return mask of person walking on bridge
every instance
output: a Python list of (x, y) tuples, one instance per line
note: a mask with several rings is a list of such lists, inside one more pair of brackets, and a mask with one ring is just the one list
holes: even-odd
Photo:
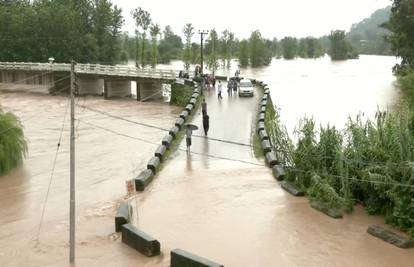
[(223, 90), (222, 86), (221, 81), (219, 81), (218, 86), (218, 99), (222, 99), (222, 90)]
[(209, 128), (209, 117), (206, 113), (206, 115), (203, 115), (203, 128), (206, 136), (207, 136)]
[(203, 98), (203, 101), (201, 105), (202, 107), (202, 111), (203, 117), (207, 115), (207, 104), (205, 100), (205, 98)]
[(187, 127), (186, 130), (186, 139), (187, 153), (190, 153), (191, 139), (192, 133), (192, 129), (189, 127)]

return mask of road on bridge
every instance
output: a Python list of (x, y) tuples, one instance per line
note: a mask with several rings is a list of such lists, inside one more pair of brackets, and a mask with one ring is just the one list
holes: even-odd
[[(169, 266), (169, 250), (180, 248), (228, 266), (324, 266), (336, 264), (343, 266), (384, 266), (392, 264), (392, 259), (408, 254), (385, 244), (382, 250), (372, 250), (371, 247), (378, 247), (378, 240), (366, 234), (367, 227), (373, 223), (381, 223), (381, 219), (366, 216), (361, 209), (357, 208), (354, 214), (341, 220), (334, 220), (312, 209), (305, 198), (294, 198), (283, 191), (273, 177), (269, 169), (264, 167), (264, 161), (255, 159), (251, 147), (225, 143), (205, 138), (193, 138), (191, 150), (195, 154), (187, 155), (185, 151), (185, 140), (181, 144), (180, 149), (166, 165), (150, 187), (138, 197), (138, 226), (160, 241), (163, 256), (150, 259), (141, 256), (142, 266)], [(255, 123), (260, 94), (257, 89), (255, 96), (251, 98), (229, 97), (225, 91), (223, 100), (218, 100), (215, 90), (205, 93), (210, 119), (209, 138), (229, 140), (250, 145), (252, 138), (251, 130)], [(194, 134), (203, 135), (200, 111), (193, 121), (201, 129)], [(242, 161), (233, 161), (222, 158), (231, 158)], [(393, 255), (388, 258), (383, 255)]]

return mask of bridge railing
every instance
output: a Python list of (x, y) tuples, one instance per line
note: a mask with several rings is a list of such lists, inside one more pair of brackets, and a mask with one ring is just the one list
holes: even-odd
[[(151, 69), (139, 69), (135, 67), (116, 65), (84, 64), (77, 64), (74, 70), (78, 73), (87, 74), (92, 74), (114, 76), (122, 76), (142, 78), (159, 79), (163, 79), (172, 80), (177, 77), (178, 71), (173, 70)], [(62, 63), (55, 63), (51, 64), (47, 63), (33, 63), (11, 62), (0, 62), (0, 70), (6, 70), (49, 71), (70, 72), (70, 64)]]

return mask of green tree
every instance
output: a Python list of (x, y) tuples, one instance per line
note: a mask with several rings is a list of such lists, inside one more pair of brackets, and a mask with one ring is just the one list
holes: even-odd
[(183, 59), (184, 59), (184, 69), (188, 71), (190, 67), (190, 65), (192, 58), (192, 54), (191, 39), (194, 34), (194, 28), (191, 23), (186, 23), (183, 29), (184, 36), (186, 41)]
[(23, 127), (20, 121), (16, 116), (9, 112), (5, 113), (0, 107), (0, 175), (5, 175), (14, 168), (22, 163), (27, 151), (27, 146), (23, 131)]
[(283, 58), (286, 59), (293, 59), (296, 57), (298, 48), (297, 39), (292, 37), (286, 37), (281, 40), (281, 42), (283, 53)]
[(163, 37), (160, 41), (158, 48), (160, 59), (162, 62), (167, 63), (172, 59), (178, 59), (181, 57), (181, 53), (183, 48), (183, 45), (181, 37), (175, 34), (174, 33), (169, 25), (167, 25), (164, 30), (163, 33)]
[[(147, 30), (151, 23), (151, 20), (150, 13), (144, 10), (140, 7), (138, 7), (131, 12), (133, 18), (134, 18), (136, 26), (137, 49), (136, 56), (136, 66), (139, 66), (138, 54), (139, 48), (139, 35), (142, 34), (141, 61), (141, 66), (144, 67), (146, 63), (145, 49), (146, 37)], [(142, 33), (141, 34), (140, 29), (142, 29)]]
[(160, 28), (158, 24), (152, 24), (150, 27), (150, 33), (152, 41), (152, 59), (151, 63), (152, 67), (155, 67), (157, 63), (158, 50), (157, 47), (158, 36), (160, 33)]
[(331, 42), (330, 51), (330, 55), (332, 60), (344, 60), (352, 58), (357, 58), (358, 56), (351, 46), (347, 41), (345, 37), (345, 32), (340, 30), (335, 30), (337, 31), (332, 31), (329, 37), (329, 38)]
[(239, 49), (239, 53), (238, 57), (240, 66), (243, 67), (244, 67), (248, 66), (249, 62), (249, 44), (247, 40), (243, 40), (240, 42)]
[(220, 49), (223, 62), (223, 66), (229, 68), (233, 50), (234, 42), (234, 34), (228, 30), (224, 30), (220, 39), (220, 45), (221, 49)]
[(206, 45), (206, 49), (208, 52), (208, 58), (207, 65), (210, 70), (212, 70), (214, 76), (215, 72), (219, 67), (219, 61), (218, 63), (219, 56), (218, 52), (219, 46), (219, 40), (218, 35), (215, 29), (210, 30), (209, 39)]
[(271, 64), (270, 63), (272, 58), (272, 53), (270, 49), (266, 46), (266, 42), (265, 41), (262, 37), (260, 31), (256, 30), (257, 31), (253, 31), (249, 39), (250, 58), (250, 64), (254, 67)]
[(397, 66), (393, 69), (398, 72), (401, 72), (409, 68), (414, 69), (414, 1), (410, 0), (394, 0), (391, 10), (391, 15), (389, 21), (386, 26), (392, 32), (389, 38), (391, 45), (392, 49), (396, 55), (396, 56), (401, 58), (401, 63), (396, 65)]

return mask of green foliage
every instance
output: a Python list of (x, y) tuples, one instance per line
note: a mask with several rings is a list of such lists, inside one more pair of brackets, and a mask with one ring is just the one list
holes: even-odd
[(0, 175), (4, 175), (14, 168), (22, 163), (27, 151), (27, 146), (26, 141), (24, 138), (23, 127), (20, 121), (16, 116), (9, 112), (5, 113), (0, 109)]
[(158, 36), (160, 33), (160, 28), (158, 24), (152, 24), (150, 27), (150, 33), (152, 41), (152, 53), (151, 58), (152, 58), (151, 62), (151, 66), (154, 67), (156, 66), (157, 62), (158, 49), (157, 48), (157, 40)]
[(332, 31), (329, 37), (329, 38), (331, 42), (329, 53), (331, 57), (332, 60), (342, 60), (358, 58), (358, 54), (355, 52), (353, 48), (346, 39), (345, 36), (345, 32), (340, 30), (335, 30), (337, 31)]
[[(280, 159), (288, 168), (288, 179), (307, 192), (309, 197), (322, 203), (327, 207), (351, 211), (355, 201), (363, 203), (369, 213), (383, 215), (387, 222), (413, 235), (414, 231), (414, 132), (413, 117), (408, 108), (403, 107), (398, 114), (378, 111), (374, 121), (370, 120), (363, 120), (359, 115), (354, 119), (350, 119), (343, 131), (339, 131), (334, 127), (321, 127), (317, 132), (314, 119), (303, 119), (296, 130), (297, 141), (291, 150), (281, 148), (276, 139), (287, 139), (276, 132), (266, 122), (266, 127), (276, 151), (286, 150), (288, 154), (285, 158), (291, 158), (292, 161)], [(273, 118), (274, 122), (269, 124), (280, 125), (278, 114), (274, 112)]]
[(249, 62), (249, 52), (248, 41), (246, 40), (244, 40), (240, 42), (240, 46), (239, 53), (238, 57), (240, 66), (244, 67), (248, 66)]
[(396, 55), (402, 59), (401, 64), (396, 66), (395, 71), (409, 67), (414, 68), (414, 1), (410, 0), (394, 0), (391, 10), (391, 14), (390, 19), (386, 26), (392, 33), (389, 39), (392, 49)]
[(249, 44), (250, 54), (249, 53), (250, 64), (254, 67), (265, 65), (269, 65), (271, 61), (272, 55), (271, 51), (266, 45), (265, 41), (262, 37), (260, 31), (256, 31), (252, 32), (252, 33), (249, 40)]
[(188, 103), (191, 98), (192, 94), (192, 90), (191, 86), (181, 84), (177, 83), (173, 83), (171, 87), (171, 95), (170, 104), (181, 106), (185, 107)]
[(184, 61), (184, 69), (188, 71), (190, 67), (190, 64), (192, 60), (192, 50), (191, 39), (194, 34), (194, 28), (191, 23), (188, 23), (184, 26), (183, 31), (186, 41), (185, 46), (183, 59)]
[[(140, 7), (138, 7), (131, 12), (131, 14), (135, 21), (136, 27), (137, 48), (136, 51), (136, 66), (140, 65), (139, 64), (139, 54), (141, 54), (141, 66), (143, 67), (145, 66), (147, 62), (147, 58), (145, 54), (146, 41), (146, 37), (147, 31), (150, 25), (152, 20), (151, 19), (150, 13), (146, 11)], [(139, 51), (138, 42), (140, 34), (142, 36), (141, 49), (141, 53), (139, 53)], [(142, 30), (142, 32), (139, 31)]]
[(285, 37), (285, 38), (281, 40), (282, 49), (283, 51), (283, 55), (284, 59), (294, 59), (297, 54), (298, 47), (297, 40), (296, 38), (290, 37)]
[(212, 71), (213, 75), (215, 72), (219, 67), (219, 40), (218, 35), (215, 29), (212, 29), (210, 32), (209, 39), (206, 45), (207, 55), (208, 53), (207, 67)]
[(120, 30), (124, 22), (119, 8), (108, 0), (102, 0), (90, 1), (86, 0), (72, 1), (53, 1), (39, 0), (37, 1), (4, 1), (0, 5), (0, 30), (1, 34), (0, 43), (0, 61), (31, 61), (46, 62), (49, 57), (54, 57), (57, 62), (68, 62), (73, 58), (79, 62), (102, 63), (112, 64), (119, 61), (119, 46)]
[(382, 26), (389, 20), (391, 12), (391, 7), (386, 7), (386, 8), (375, 11), (370, 17), (365, 19), (358, 23), (353, 25), (349, 33), (347, 33), (347, 38), (353, 47), (361, 54), (389, 55), (393, 54), (392, 53), (390, 45), (387, 41), (387, 37), (389, 36), (390, 32)]
[(180, 58), (182, 49), (183, 49), (183, 45), (181, 37), (177, 35), (172, 31), (171, 27), (167, 25), (164, 30), (163, 33), (163, 38), (160, 42), (158, 48), (161, 63), (162, 62), (167, 63), (172, 59), (178, 59)]

